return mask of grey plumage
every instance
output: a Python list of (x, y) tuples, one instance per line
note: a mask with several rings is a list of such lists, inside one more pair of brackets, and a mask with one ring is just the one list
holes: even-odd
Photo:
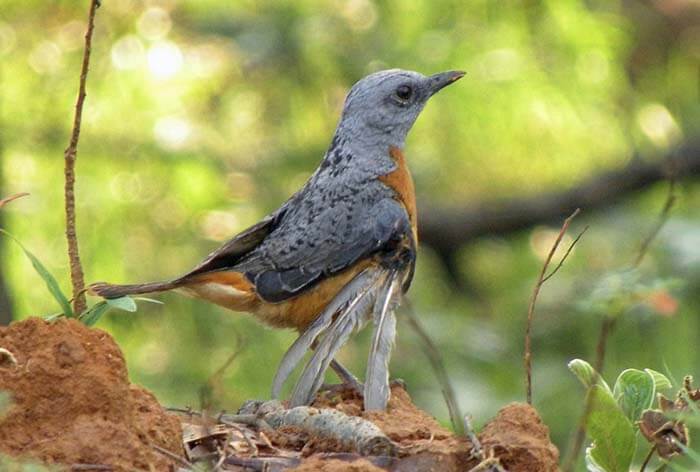
[(376, 282), (377, 273), (370, 270), (365, 270), (360, 273), (337, 294), (332, 301), (308, 328), (300, 335), (283, 356), (273, 381), (272, 398), (278, 398), (284, 383), (289, 376), (312, 346), (318, 337), (326, 331), (333, 321), (339, 310), (344, 309), (360, 294)]
[(322, 384), (325, 372), (338, 351), (342, 347), (353, 332), (363, 327), (367, 322), (371, 313), (385, 274), (378, 270), (369, 269), (369, 277), (356, 293), (352, 294), (350, 300), (342, 306), (330, 325), (322, 332), (318, 343), (297, 382), (294, 388), (290, 401), (291, 406), (309, 404)]
[(373, 339), (368, 359), (364, 390), (364, 405), (366, 410), (384, 410), (390, 397), (389, 384), (389, 362), (395, 339), (396, 331), (396, 320), (394, 312), (400, 293), (401, 278), (399, 273), (393, 271), (387, 278), (374, 305), (374, 330)]
[(109, 298), (131, 294), (178, 289), (237, 311), (249, 311), (273, 326), (298, 328), (302, 333), (283, 358), (273, 384), (273, 395), (278, 396), (282, 385), (310, 347), (315, 349), (294, 389), (292, 404), (307, 404), (321, 385), (326, 368), (352, 332), (374, 318), (375, 331), (368, 363), (365, 398), (367, 408), (383, 409), (388, 399), (388, 364), (395, 333), (394, 306), (410, 284), (415, 262), (415, 201), (412, 184), (401, 153), (407, 134), (429, 98), (440, 89), (462, 77), (463, 73), (452, 71), (426, 77), (416, 72), (393, 69), (371, 74), (355, 84), (347, 96), (342, 114), (331, 143), (319, 166), (303, 187), (278, 209), (213, 252), (190, 272), (171, 281), (133, 285), (94, 284), (90, 288), (93, 293)]

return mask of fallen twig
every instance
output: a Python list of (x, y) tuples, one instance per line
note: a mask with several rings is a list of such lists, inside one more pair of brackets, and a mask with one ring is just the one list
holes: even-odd
[(188, 469), (191, 469), (192, 465), (189, 461), (182, 457), (162, 447), (155, 444), (151, 444), (151, 446), (154, 450), (167, 457), (173, 460), (182, 466)]
[(499, 458), (492, 455), (492, 456), (486, 458), (474, 467), (467, 472), (507, 472), (500, 464)]
[(112, 471), (115, 469), (109, 465), (99, 464), (95, 464), (77, 463), (70, 465), (70, 470), (73, 471)]
[(297, 466), (301, 463), (301, 459), (296, 457), (263, 457), (245, 458), (233, 456), (229, 456), (225, 462), (226, 464), (241, 467), (247, 470), (251, 470), (257, 472), (274, 472), (286, 470)]
[[(252, 427), (262, 432), (268, 432), (275, 431), (280, 433), (280, 428), (291, 426), (295, 427), (312, 437), (324, 438), (336, 441), (349, 451), (356, 451), (362, 455), (394, 456), (398, 453), (397, 447), (376, 425), (362, 418), (347, 415), (336, 410), (303, 406), (287, 409), (277, 400), (265, 401), (255, 401), (251, 400), (243, 404), (238, 414), (220, 414), (217, 419), (222, 424), (240, 430), (239, 424)], [(167, 410), (197, 417), (203, 417), (202, 413), (187, 409), (167, 408)], [(249, 441), (244, 431), (239, 431), (245, 441)], [(258, 449), (254, 446), (253, 451)]]
[(293, 426), (298, 428), (312, 436), (334, 440), (350, 450), (356, 451), (362, 455), (373, 455), (396, 456), (398, 447), (374, 424), (362, 418), (350, 416), (336, 410), (302, 406), (286, 409), (277, 399), (265, 402), (253, 401), (246, 402), (238, 412), (245, 415), (252, 414), (263, 420), (272, 428), (276, 430), (285, 426)]
[(85, 43), (80, 76), (78, 96), (76, 101), (73, 127), (69, 144), (64, 153), (65, 169), (64, 167), (65, 185), (64, 194), (65, 198), (66, 232), (73, 296), (73, 310), (77, 316), (86, 309), (86, 300), (84, 292), (84, 276), (80, 260), (76, 228), (75, 205), (75, 166), (84, 101), (86, 96), (86, 82), (88, 72), (94, 23), (96, 11), (100, 4), (98, 0), (91, 0), (88, 18), (87, 30), (85, 36)]
[(469, 470), (469, 472), (487, 471), (492, 472), (507, 472), (500, 463), (499, 458), (495, 457), (492, 450), (486, 455), (483, 450), (482, 446), (473, 428), (470, 415), (466, 415), (464, 418), (464, 423), (465, 433), (472, 445), (471, 453), (479, 462), (478, 464)]
[(525, 341), (524, 362), (526, 378), (526, 398), (528, 404), (532, 405), (532, 375), (531, 332), (534, 316), (535, 307), (538, 295), (543, 284), (553, 276), (561, 267), (575, 245), (587, 229), (587, 227), (576, 237), (556, 267), (547, 276), (547, 269), (571, 222), (579, 213), (581, 209), (576, 209), (569, 217), (565, 219), (560, 231), (545, 260), (534, 288), (532, 294), (528, 308)]

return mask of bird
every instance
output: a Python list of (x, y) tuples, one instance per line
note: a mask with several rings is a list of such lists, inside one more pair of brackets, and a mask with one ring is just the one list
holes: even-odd
[[(126, 285), (95, 283), (89, 287), (89, 293), (108, 299), (154, 292), (176, 291), (205, 300), (238, 312), (248, 312), (270, 327), (296, 329), (300, 334), (283, 357), (273, 380), (272, 396), (277, 399), (286, 381), (308, 352), (312, 351), (289, 397), (290, 407), (310, 404), (323, 383), (326, 370), (331, 367), (345, 384), (353, 387), (362, 395), (365, 410), (385, 410), (390, 397), (389, 362), (396, 335), (395, 311), (413, 279), (418, 241), (416, 199), (414, 185), (404, 152), (406, 137), (429, 99), (436, 93), (464, 76), (465, 72), (454, 70), (427, 76), (414, 71), (391, 69), (371, 73), (355, 83), (345, 98), (342, 113), (328, 148), (316, 170), (302, 187), (277, 209), (215, 250), (185, 275), (166, 281)], [(334, 358), (352, 334), (371, 322), (374, 328), (363, 385), (353, 374)]]

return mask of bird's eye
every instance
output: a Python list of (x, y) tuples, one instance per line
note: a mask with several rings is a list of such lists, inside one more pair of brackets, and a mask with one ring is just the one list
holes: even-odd
[(407, 85), (400, 85), (396, 90), (396, 96), (400, 99), (404, 101), (406, 101), (410, 99), (412, 95), (413, 91), (411, 87)]

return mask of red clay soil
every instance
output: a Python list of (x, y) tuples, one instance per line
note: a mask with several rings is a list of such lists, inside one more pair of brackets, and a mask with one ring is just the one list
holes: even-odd
[[(314, 470), (332, 472), (347, 470), (358, 472), (375, 472), (380, 470), (403, 471), (468, 471), (479, 463), (471, 454), (472, 445), (468, 440), (458, 437), (438, 424), (436, 420), (415, 406), (404, 389), (399, 386), (393, 386), (391, 399), (386, 412), (362, 412), (361, 399), (349, 390), (322, 392), (316, 400), (313, 406), (320, 408), (333, 408), (350, 415), (361, 416), (373, 422), (391, 439), (399, 446), (400, 458), (386, 465), (367, 460), (347, 461), (323, 458), (321, 450), (318, 456), (311, 455), (293, 471), (298, 472)], [(530, 405), (513, 403), (501, 409), (495, 418), (485, 426), (479, 437), (486, 455), (492, 451), (500, 460), (500, 464), (510, 472), (558, 472), (558, 449), (550, 442), (548, 428), (543, 424), (536, 411)]]
[(557, 463), (559, 458), (558, 450), (549, 440), (549, 429), (542, 423), (535, 409), (526, 404), (518, 403), (511, 403), (500, 410), (494, 420), (487, 424), (480, 434), (480, 441), (485, 449), (494, 451), (495, 455), (500, 458), (502, 464), (508, 471), (533, 472), (558, 471)]
[(12, 353), (0, 357), (0, 391), (10, 392), (13, 404), (0, 420), (0, 452), (13, 456), (38, 459), (47, 463), (66, 464), (99, 464), (111, 466), (113, 471), (167, 471), (175, 469), (175, 462), (155, 449), (159, 447), (182, 456), (182, 438), (179, 420), (164, 411), (150, 392), (129, 383), (124, 356), (110, 335), (98, 329), (91, 329), (74, 320), (61, 319), (52, 323), (33, 318), (0, 328), (0, 347)]
[[(13, 405), (0, 419), (0, 454), (37, 459), (52, 464), (94, 464), (111, 466), (113, 471), (175, 471), (178, 464), (165, 453), (156, 450), (162, 448), (180, 457), (184, 456), (180, 418), (167, 414), (148, 391), (129, 383), (123, 355), (113, 339), (104, 331), (88, 328), (73, 320), (62, 319), (52, 323), (37, 319), (29, 319), (0, 329), (0, 390), (11, 393)], [(398, 457), (378, 456), (362, 457), (355, 451), (348, 451), (328, 440), (292, 430), (269, 435), (269, 440), (258, 431), (250, 431), (259, 446), (287, 461), (269, 470), (280, 470), (294, 465), (295, 472), (468, 471), (478, 464), (469, 441), (456, 436), (414, 405), (405, 390), (394, 385), (387, 412), (363, 412), (360, 398), (351, 390), (335, 388), (320, 393), (313, 406), (320, 408), (333, 408), (349, 415), (360, 416), (375, 423), (397, 446)], [(494, 454), (508, 472), (557, 472), (558, 452), (549, 440), (548, 430), (534, 409), (524, 404), (512, 404), (503, 408), (479, 435), (485, 455)], [(249, 438), (234, 447), (223, 448), (236, 457), (261, 464), (266, 455), (245, 453)], [(227, 460), (224, 470), (244, 470)]]

